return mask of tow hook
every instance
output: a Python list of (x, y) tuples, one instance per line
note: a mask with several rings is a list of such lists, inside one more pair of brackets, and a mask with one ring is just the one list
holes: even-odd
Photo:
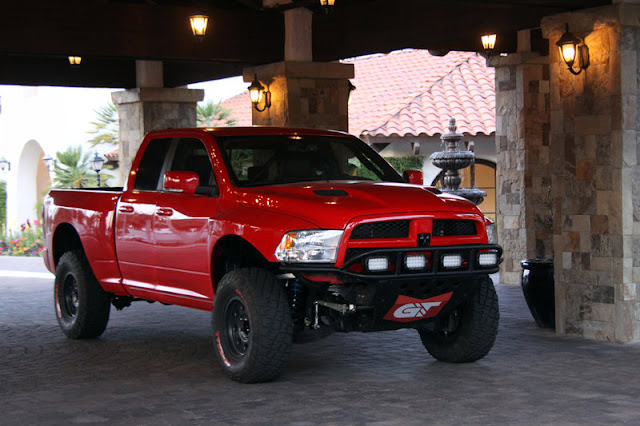
[(314, 321), (313, 328), (316, 329), (320, 328), (319, 319), (319, 307), (320, 305), (341, 313), (342, 315), (354, 313), (356, 312), (356, 305), (352, 304), (341, 304), (318, 300), (314, 301), (315, 311), (315, 316)]

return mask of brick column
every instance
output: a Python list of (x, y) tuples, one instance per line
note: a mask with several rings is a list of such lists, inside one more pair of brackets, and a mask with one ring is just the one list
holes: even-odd
[[(639, 120), (638, 116), (639, 94), (637, 75), (640, 68), (640, 4), (619, 3), (615, 5), (547, 17), (542, 22), (542, 30), (550, 45), (551, 79), (551, 166), (554, 213), (554, 234), (553, 238), (556, 297), (556, 323), (558, 332), (583, 335), (591, 338), (623, 342), (640, 341), (640, 308), (637, 283), (640, 279), (640, 167), (638, 163)], [(586, 41), (590, 51), (591, 66), (579, 75), (572, 75), (560, 58), (555, 44), (564, 31), (567, 22), (570, 31)]]
[[(496, 149), (497, 157), (496, 188), (498, 200), (497, 224), (500, 243), (503, 247), (505, 261), (501, 266), (500, 277), (502, 283), (519, 284), (521, 271), (520, 261), (528, 258), (543, 257), (552, 258), (551, 208), (549, 192), (552, 180), (548, 171), (550, 159), (549, 128), (549, 74), (548, 57), (529, 52), (521, 52), (507, 56), (490, 58), (489, 65), (496, 68)], [(527, 47), (529, 43), (518, 43)], [(529, 34), (520, 34), (521, 38)]]
[(348, 80), (354, 76), (354, 68), (352, 64), (307, 62), (303, 61), (286, 61), (277, 63), (245, 69), (243, 73), (244, 81), (251, 82), (256, 74), (262, 85), (267, 87), (271, 93), (272, 107), (263, 112), (259, 112), (252, 108), (252, 124), (257, 125), (267, 125), (291, 127), (307, 127), (348, 131)]

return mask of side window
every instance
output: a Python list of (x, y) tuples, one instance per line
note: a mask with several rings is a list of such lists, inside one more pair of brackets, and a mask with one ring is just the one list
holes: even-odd
[(154, 191), (158, 189), (160, 176), (171, 142), (171, 138), (159, 139), (153, 140), (148, 144), (139, 166), (135, 181), (134, 188), (140, 190)]
[(195, 172), (199, 177), (199, 185), (196, 190), (196, 194), (202, 195), (215, 196), (218, 194), (217, 187), (210, 159), (204, 143), (198, 139), (184, 138), (179, 140), (171, 166), (170, 171), (188, 171)]

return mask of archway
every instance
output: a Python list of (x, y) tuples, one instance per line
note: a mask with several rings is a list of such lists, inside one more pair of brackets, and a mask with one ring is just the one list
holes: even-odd
[[(478, 158), (477, 157), (474, 165), (475, 171), (475, 187), (488, 193), (480, 207), (486, 216), (495, 221), (496, 217), (496, 164), (494, 161)], [(460, 187), (465, 187), (465, 182), (471, 182), (471, 166), (460, 170), (460, 174), (462, 178), (463, 183)], [(440, 186), (441, 179), (444, 175), (445, 171), (441, 171), (433, 180), (431, 183), (432, 186)]]
[(23, 148), (19, 158), (16, 176), (15, 186), (16, 190), (15, 194), (16, 204), (15, 218), (18, 225), (24, 223), (28, 219), (39, 218), (40, 214), (37, 210), (37, 205), (42, 199), (46, 191), (51, 185), (50, 174), (43, 160), (44, 152), (42, 148), (38, 142), (34, 140), (29, 140)]

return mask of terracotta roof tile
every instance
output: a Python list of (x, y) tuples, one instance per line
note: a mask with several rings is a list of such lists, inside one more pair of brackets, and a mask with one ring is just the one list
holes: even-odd
[[(442, 57), (431, 55), (428, 51), (410, 49), (349, 59), (342, 62), (355, 64), (355, 78), (351, 81), (356, 87), (349, 105), (349, 132), (356, 135), (368, 134), (373, 136), (408, 135), (416, 136), (423, 135), (431, 136), (445, 132), (449, 117), (455, 117), (459, 132), (475, 135), (479, 133), (488, 134), (495, 132), (495, 103), (494, 70), (487, 67), (484, 58), (476, 53), (462, 52), (451, 52)], [(251, 125), (251, 111), (248, 91), (222, 102), (233, 110), (232, 118), (238, 120), (237, 126)]]
[(222, 101), (222, 105), (231, 109), (232, 112), (229, 118), (238, 120), (235, 125), (241, 127), (252, 125), (252, 116), (250, 95), (247, 89), (241, 93), (235, 96)]
[(104, 154), (104, 156), (107, 160), (108, 161), (118, 161), (119, 157), (119, 148), (117, 148)]

